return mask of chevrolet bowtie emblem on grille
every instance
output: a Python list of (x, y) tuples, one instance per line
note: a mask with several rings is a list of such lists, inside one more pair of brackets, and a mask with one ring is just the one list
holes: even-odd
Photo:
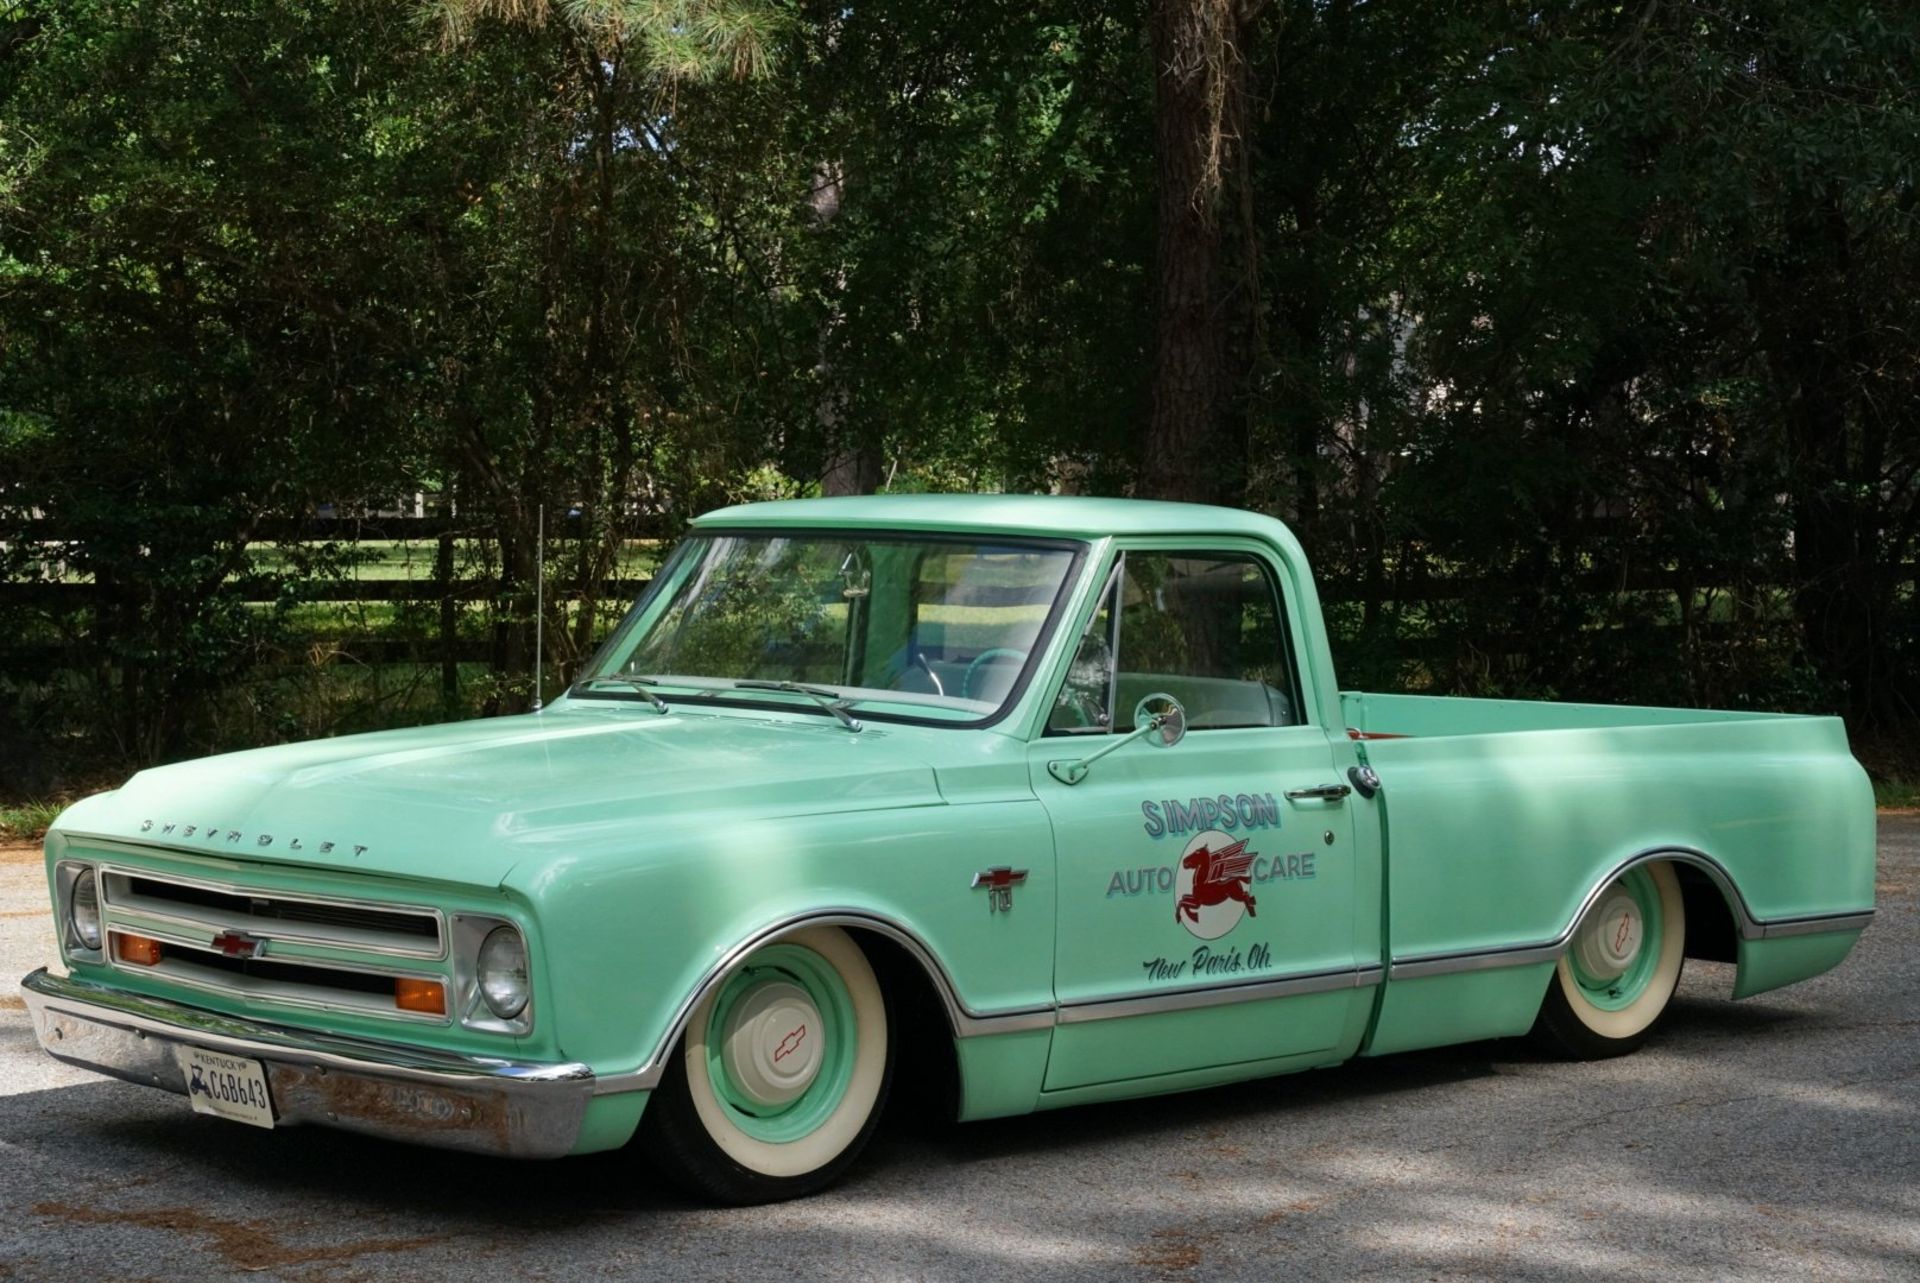
[(220, 933), (212, 937), (209, 943), (210, 948), (230, 958), (250, 958), (259, 956), (263, 942), (258, 938), (245, 933), (228, 931)]
[(1013, 888), (1025, 882), (1028, 875), (1028, 870), (1000, 866), (976, 872), (971, 886), (976, 889), (984, 887), (988, 889), (990, 912), (1010, 911), (1012, 907)]

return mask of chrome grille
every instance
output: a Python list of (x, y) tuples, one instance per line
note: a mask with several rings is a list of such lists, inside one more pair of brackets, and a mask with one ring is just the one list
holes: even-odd
[(143, 918), (213, 931), (240, 931), (261, 939), (427, 959), (445, 957), (443, 920), (436, 909), (290, 895), (106, 867), (102, 884), (108, 906)]
[(446, 923), (443, 914), (430, 907), (296, 894), (102, 864), (100, 872), (106, 934), (139, 935), (161, 942), (159, 960), (150, 964), (122, 960), (109, 939), (105, 961), (120, 969), (255, 1001), (322, 1008), (392, 1018), (446, 1023), (447, 1014), (399, 1009), (396, 1002), (395, 981), (416, 978), (448, 984)]

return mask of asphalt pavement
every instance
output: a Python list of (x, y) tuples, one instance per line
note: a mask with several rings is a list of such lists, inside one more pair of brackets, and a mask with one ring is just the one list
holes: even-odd
[(1191, 1094), (959, 1126), (886, 1129), (848, 1183), (813, 1200), (745, 1211), (694, 1207), (655, 1185), (634, 1153), (530, 1165), (449, 1155), (306, 1128), (270, 1133), (193, 1115), (183, 1099), (64, 1068), (38, 1051), (12, 980), (54, 954), (37, 851), (0, 850), (0, 1279), (137, 1280), (810, 1279), (1168, 1279), (1919, 1280), (1920, 1268), (1920, 815), (1882, 815), (1879, 915), (1848, 962), (1817, 980), (1733, 1004), (1730, 966), (1690, 962), (1674, 1007), (1652, 1045), (1623, 1060), (1575, 1065), (1540, 1058), (1521, 1043), (1484, 1043)]

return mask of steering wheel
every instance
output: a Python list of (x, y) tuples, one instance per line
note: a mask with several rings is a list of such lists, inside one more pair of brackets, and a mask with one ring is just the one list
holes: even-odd
[(971, 698), (976, 674), (987, 664), (999, 662), (1012, 662), (1023, 665), (1027, 658), (1027, 652), (1007, 647), (992, 647), (983, 651), (970, 662), (964, 672), (961, 684), (961, 698)]

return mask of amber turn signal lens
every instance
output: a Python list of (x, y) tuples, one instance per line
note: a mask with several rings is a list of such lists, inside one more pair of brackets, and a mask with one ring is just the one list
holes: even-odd
[(153, 966), (162, 960), (162, 942), (145, 936), (115, 932), (113, 936), (115, 958), (120, 962), (143, 966)]
[(397, 1009), (440, 1015), (444, 1015), (446, 1011), (444, 986), (441, 982), (398, 977), (395, 981), (395, 1004)]

